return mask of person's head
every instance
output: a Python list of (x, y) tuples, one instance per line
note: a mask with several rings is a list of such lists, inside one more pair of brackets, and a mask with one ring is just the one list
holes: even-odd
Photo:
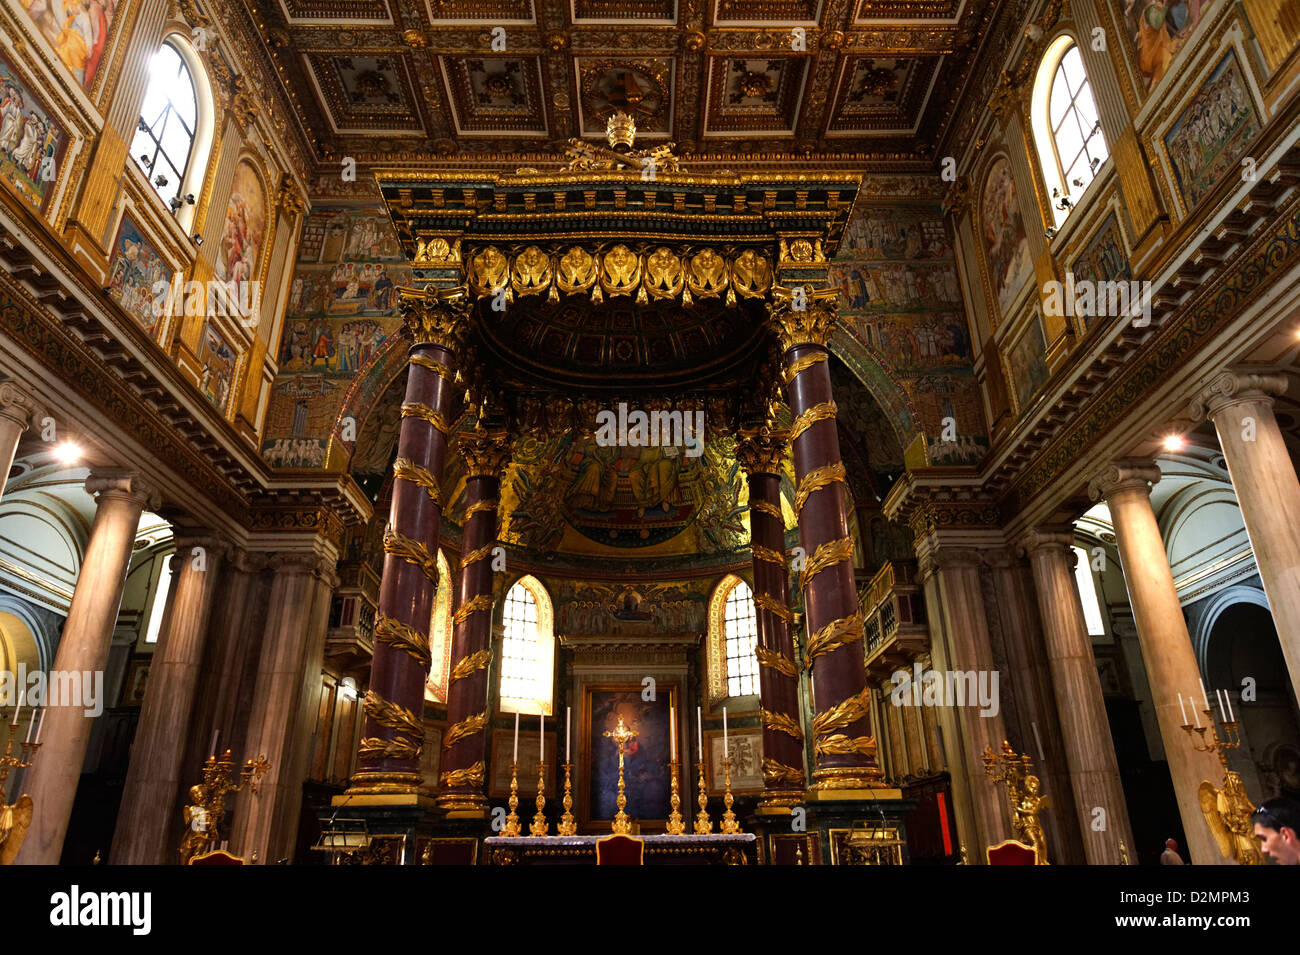
[(1255, 835), (1260, 839), (1262, 852), (1279, 864), (1290, 865), (1300, 865), (1300, 803), (1284, 797), (1277, 797), (1266, 801), (1257, 808), (1251, 817)]
[(1165, 846), (1167, 850), (1176, 852), (1178, 848), (1177, 842), (1171, 838), (1166, 840)]

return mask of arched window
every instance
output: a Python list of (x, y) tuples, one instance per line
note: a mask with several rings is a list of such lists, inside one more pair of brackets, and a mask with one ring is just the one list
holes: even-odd
[(716, 703), (726, 698), (759, 694), (758, 667), (756, 652), (757, 636), (756, 615), (752, 589), (744, 580), (733, 575), (727, 577), (716, 589), (710, 605), (710, 703)]
[(507, 593), (503, 604), (500, 688), (500, 711), (513, 713), (552, 715), (553, 701), (554, 641), (551, 604), (548, 596), (539, 581), (532, 577), (525, 577), (515, 583)]
[(198, 57), (181, 36), (171, 36), (163, 43), (151, 62), (149, 79), (132, 146), (132, 156), (159, 196), (186, 227), (192, 219), (195, 197), (201, 188), (213, 135), (213, 103), (210, 88)]
[(1056, 224), (1062, 223), (1094, 178), (1109, 154), (1097, 107), (1078, 46), (1070, 35), (1061, 35), (1050, 45), (1039, 69), (1034, 87), (1031, 112), (1034, 137)]
[(448, 562), (440, 548), (437, 554), (438, 590), (431, 616), (429, 635), (430, 639), (431, 662), (430, 671), (426, 684), (426, 695), (435, 702), (446, 703), (449, 676), (451, 667), (452, 631), (452, 584)]

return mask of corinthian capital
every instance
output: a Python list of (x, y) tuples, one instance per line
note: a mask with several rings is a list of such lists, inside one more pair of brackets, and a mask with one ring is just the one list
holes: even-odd
[(456, 351), (463, 339), (472, 304), (464, 287), (445, 289), (430, 286), (423, 289), (400, 288), (398, 306), (416, 344), (433, 344), (452, 352)]
[(742, 430), (736, 448), (737, 459), (747, 475), (759, 473), (780, 475), (788, 450), (788, 431), (763, 427)]
[(838, 291), (834, 289), (814, 289), (810, 287), (787, 288), (778, 286), (774, 291), (774, 300), (770, 307), (769, 323), (779, 338), (782, 350), (786, 351), (800, 344), (813, 344), (823, 346), (829, 341), (835, 322), (838, 302)]
[(1117, 491), (1137, 488), (1149, 494), (1150, 485), (1158, 482), (1161, 477), (1161, 472), (1154, 462), (1148, 459), (1125, 459), (1108, 464), (1093, 476), (1088, 482), (1088, 491), (1092, 500), (1100, 500), (1108, 498)]
[(1272, 404), (1272, 396), (1286, 393), (1288, 382), (1286, 376), (1280, 373), (1267, 373), (1239, 369), (1221, 371), (1199, 394), (1190, 404), (1190, 415), (1196, 422), (1208, 417), (1213, 418), (1226, 407), (1242, 401), (1265, 401)]
[(468, 476), (500, 477), (510, 458), (511, 448), (508, 432), (501, 430), (495, 430), (478, 427), (474, 431), (458, 436), (459, 448), (465, 461)]

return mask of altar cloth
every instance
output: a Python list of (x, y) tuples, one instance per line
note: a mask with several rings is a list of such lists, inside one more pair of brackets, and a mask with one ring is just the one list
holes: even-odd
[[(632, 837), (640, 839), (645, 843), (645, 864), (707, 864), (744, 865), (752, 863), (751, 856), (756, 846), (756, 836), (751, 833), (734, 834), (684, 835), (658, 834)], [(568, 836), (520, 837), (491, 836), (483, 840), (488, 859), (494, 865), (539, 864), (558, 864), (595, 865), (596, 841), (610, 836), (610, 833)]]

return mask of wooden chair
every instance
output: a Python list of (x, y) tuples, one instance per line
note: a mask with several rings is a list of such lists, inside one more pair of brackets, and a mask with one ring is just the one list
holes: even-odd
[(987, 847), (986, 854), (988, 864), (992, 866), (1032, 866), (1038, 864), (1037, 856), (1033, 846), (1014, 839), (1008, 839), (994, 846)]
[(645, 842), (641, 839), (619, 834), (598, 839), (596, 843), (596, 865), (644, 865), (644, 852)]

